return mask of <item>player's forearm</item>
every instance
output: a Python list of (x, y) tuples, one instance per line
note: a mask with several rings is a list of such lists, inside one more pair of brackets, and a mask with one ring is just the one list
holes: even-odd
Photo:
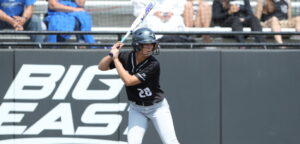
[(258, 19), (261, 19), (263, 9), (263, 5), (262, 0), (257, 0), (257, 4), (256, 8), (255, 15)]
[(27, 6), (24, 11), (22, 15), (22, 17), (26, 19), (26, 21), (30, 18), (32, 17), (33, 9), (34, 9), (32, 5), (31, 6)]
[(112, 58), (110, 56), (106, 56), (104, 57), (99, 61), (98, 68), (100, 70), (105, 71), (110, 69), (110, 63), (112, 62)]
[(120, 77), (123, 81), (126, 86), (132, 86), (137, 84), (140, 83), (140, 82), (137, 77), (128, 73), (124, 68), (122, 64), (119, 60), (120, 59), (116, 58), (113, 60), (117, 71)]
[(14, 24), (14, 22), (13, 18), (9, 16), (4, 12), (1, 10), (0, 11), (0, 20), (7, 22), (12, 25)]

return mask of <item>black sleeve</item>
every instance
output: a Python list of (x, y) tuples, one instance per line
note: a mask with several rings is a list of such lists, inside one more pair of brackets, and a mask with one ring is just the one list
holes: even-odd
[[(126, 57), (125, 56), (124, 52), (120, 52), (119, 55), (119, 59), (123, 65), (123, 61), (125, 60), (122, 60)], [(115, 65), (113, 61), (112, 61), (109, 66), (111, 68), (109, 69), (114, 69), (115, 67)]]
[(249, 0), (244, 0), (245, 4), (246, 17), (245, 18), (246, 20), (252, 18), (250, 17), (254, 16), (253, 11), (252, 13), (252, 8), (250, 4)]
[(148, 81), (146, 80), (150, 80), (159, 75), (159, 71), (160, 67), (159, 63), (157, 61), (153, 61), (153, 62), (150, 63), (152, 64), (147, 65), (147, 67), (135, 74), (136, 77), (143, 82)]
[(225, 10), (219, 0), (214, 0), (213, 3), (212, 7), (213, 11), (213, 20), (226, 19), (224, 18), (228, 17), (229, 14), (228, 14), (227, 10)]
[(114, 69), (115, 67), (115, 65), (113, 61), (112, 61), (109, 66), (110, 69)]

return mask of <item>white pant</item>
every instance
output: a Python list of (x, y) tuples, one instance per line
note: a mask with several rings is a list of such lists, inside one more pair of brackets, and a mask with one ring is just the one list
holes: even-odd
[(164, 144), (179, 144), (179, 143), (176, 136), (173, 124), (172, 116), (170, 111), (168, 103), (166, 99), (164, 99), (164, 100), (151, 106), (143, 106), (137, 105), (131, 101), (130, 106), (129, 112), (128, 129), (128, 135), (127, 133), (128, 144), (141, 144), (144, 135), (148, 125), (148, 121), (150, 120), (153, 122), (154, 126), (161, 138)]

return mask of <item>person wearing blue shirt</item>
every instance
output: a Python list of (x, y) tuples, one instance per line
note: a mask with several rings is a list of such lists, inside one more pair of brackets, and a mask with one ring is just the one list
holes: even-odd
[[(91, 31), (92, 25), (92, 21), (91, 17), (88, 12), (86, 12), (84, 8), (85, 0), (48, 0), (48, 12), (46, 18), (45, 16), (45, 21), (47, 25), (49, 31), (72, 31), (76, 30), (81, 31)], [(61, 42), (65, 41), (71, 37), (70, 35), (49, 35), (48, 38), (48, 42)], [(95, 43), (95, 41), (92, 35), (81, 35), (78, 40), (82, 40), (88, 43)]]
[[(38, 16), (34, 15), (33, 14), (33, 6), (36, 1), (37, 0), (0, 0), (0, 30), (7, 29), (13, 29), (17, 31), (21, 31), (25, 30), (32, 31), (42, 31), (42, 25), (41, 20)], [(38, 35), (30, 35), (32, 41), (35, 42), (43, 42), (44, 38), (44, 36)]]

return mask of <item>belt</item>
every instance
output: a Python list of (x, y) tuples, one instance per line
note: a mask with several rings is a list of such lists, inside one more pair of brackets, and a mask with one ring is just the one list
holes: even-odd
[(133, 101), (133, 103), (134, 103), (141, 106), (150, 106), (160, 102), (162, 101), (151, 102), (143, 101)]

